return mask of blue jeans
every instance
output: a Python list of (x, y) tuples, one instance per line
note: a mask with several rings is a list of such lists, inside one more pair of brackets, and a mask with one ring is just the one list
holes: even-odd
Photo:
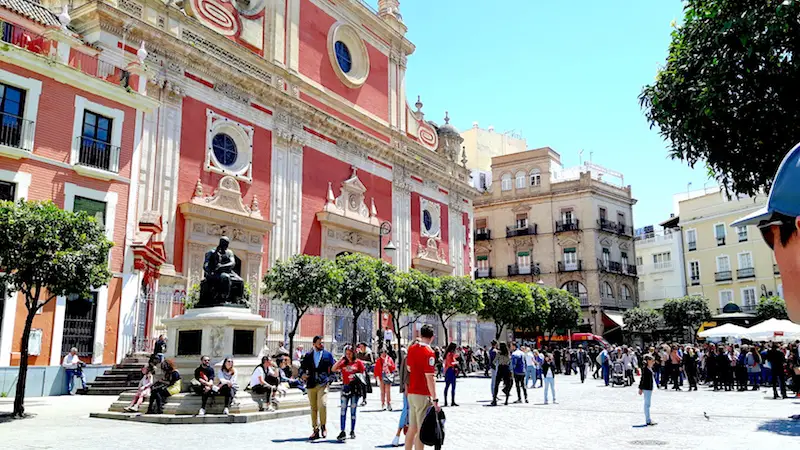
[(650, 424), (651, 422), (650, 411), (652, 392), (652, 390), (643, 390), (644, 402), (644, 409), (646, 424)]
[(544, 379), (544, 402), (547, 403), (548, 401), (548, 388), (552, 393), (553, 401), (555, 404), (556, 400), (556, 397), (554, 385), (554, 378), (550, 378), (546, 377)]
[(655, 382), (656, 385), (660, 385), (661, 368), (657, 368), (659, 369), (653, 371)]
[(456, 378), (456, 373), (455, 369), (451, 367), (446, 370), (445, 374), (445, 378), (444, 399), (446, 405), (447, 403), (447, 397), (448, 389), (452, 387), (451, 396), (451, 402), (455, 403), (454, 396), (455, 398)]
[(534, 366), (527, 366), (526, 368), (525, 379), (525, 384), (526, 388), (528, 385), (528, 381), (531, 380), (533, 381), (533, 385), (535, 388), (536, 382), (536, 367)]
[(491, 372), (491, 387), (490, 385), (491, 396), (494, 397), (494, 387), (496, 380), (496, 375), (497, 369), (492, 367)]
[(608, 386), (609, 384), (609, 378), (610, 368), (609, 364), (605, 363), (603, 364), (602, 365), (602, 373), (605, 385)]
[(79, 377), (81, 380), (83, 390), (86, 389), (86, 379), (85, 375), (81, 370), (75, 369), (65, 369), (66, 373), (66, 385), (68, 395), (72, 392), (74, 385), (74, 377)]
[(398, 429), (404, 428), (404, 427), (408, 426), (409, 405), (408, 400), (407, 394), (403, 393), (403, 407), (398, 425)]
[(354, 431), (356, 420), (356, 415), (359, 397), (354, 395), (345, 396), (346, 391), (349, 391), (349, 386), (345, 386), (342, 392), (340, 403), (341, 410), (340, 415), (340, 428), (343, 433), (346, 428), (346, 418), (348, 405), (350, 409), (351, 419), (351, 432)]

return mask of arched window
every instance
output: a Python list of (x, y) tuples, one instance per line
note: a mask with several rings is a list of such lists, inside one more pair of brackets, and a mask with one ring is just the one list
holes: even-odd
[(622, 285), (622, 299), (627, 302), (632, 302), (633, 298), (631, 290), (627, 285)]
[(603, 282), (601, 291), (602, 297), (609, 299), (614, 299), (614, 292), (613, 288), (610, 283), (606, 282)]
[(507, 173), (502, 175), (501, 180), (501, 190), (504, 191), (508, 191), (512, 189), (512, 178), (510, 174)]
[(565, 283), (561, 288), (569, 292), (570, 294), (579, 299), (582, 306), (588, 305), (588, 295), (587, 290), (584, 284), (578, 281), (573, 280)]
[(522, 189), (525, 187), (526, 181), (526, 174), (521, 171), (516, 174), (516, 188), (518, 189)]
[(541, 184), (541, 175), (539, 169), (533, 169), (530, 173), (530, 186), (534, 187), (542, 185)]

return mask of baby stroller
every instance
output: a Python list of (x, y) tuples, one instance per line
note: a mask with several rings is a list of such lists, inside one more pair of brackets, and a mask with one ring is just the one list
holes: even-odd
[(613, 364), (612, 371), (611, 382), (613, 386), (626, 386), (625, 372), (624, 367), (622, 361), (615, 361)]

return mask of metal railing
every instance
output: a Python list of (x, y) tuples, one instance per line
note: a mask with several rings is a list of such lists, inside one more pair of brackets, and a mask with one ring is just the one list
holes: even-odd
[(159, 334), (166, 334), (166, 326), (161, 321), (184, 313), (185, 307), (186, 293), (183, 291), (163, 292), (152, 292), (147, 294), (141, 293), (137, 299), (137, 303), (135, 307), (136, 315), (132, 350), (135, 352), (152, 353), (154, 346)]
[(598, 218), (597, 223), (600, 229), (605, 231), (614, 232), (616, 233), (618, 229), (617, 224), (616, 222), (613, 222), (606, 219), (599, 219)]
[(21, 26), (14, 24), (0, 21), (0, 40), (35, 53), (49, 56), (51, 47), (51, 41), (43, 36), (33, 32)]
[(102, 60), (97, 56), (88, 55), (83, 53), (75, 52), (68, 64), (86, 74), (123, 87), (128, 87), (130, 74), (125, 70), (118, 67), (111, 63)]
[(700, 285), (700, 278), (698, 277), (691, 277), (691, 285), (694, 286)]
[(622, 265), (620, 262), (612, 261), (607, 261), (598, 258), (597, 260), (598, 268), (603, 271), (617, 273), (622, 273)]
[(507, 267), (508, 272), (508, 276), (525, 275), (529, 275), (534, 273), (534, 267), (529, 265), (527, 266), (522, 266), (518, 264), (512, 264)]
[(601, 296), (601, 306), (606, 307), (612, 307), (614, 308), (619, 307), (619, 303), (617, 301), (614, 297), (604, 296), (605, 295)]
[(617, 233), (621, 235), (629, 236), (633, 236), (633, 228), (630, 226), (624, 225), (626, 224), (619, 223), (617, 226)]
[(623, 272), (629, 275), (637, 275), (638, 271), (637, 267), (634, 265), (629, 264), (627, 265), (623, 265)]
[(724, 237), (718, 237), (716, 238), (717, 246), (721, 246), (725, 245), (726, 241), (726, 238)]
[(476, 269), (475, 272), (475, 277), (476, 279), (487, 278), (491, 278), (493, 277), (492, 272), (492, 268), (487, 268), (489, 269)]
[(77, 164), (88, 167), (96, 168), (115, 173), (119, 173), (119, 160), (120, 148), (107, 142), (94, 139), (88, 137), (80, 136), (76, 138), (76, 142), (79, 152)]
[(715, 281), (719, 282), (722, 281), (731, 281), (732, 279), (732, 271), (721, 271), (715, 273)]
[(575, 219), (571, 221), (556, 221), (555, 226), (555, 233), (570, 231), (576, 231), (580, 229), (579, 224), (579, 220)]
[(752, 267), (748, 268), (742, 268), (737, 270), (737, 279), (752, 278), (756, 277), (755, 276), (755, 269)]
[(582, 260), (578, 260), (575, 262), (569, 262), (569, 263), (561, 261), (558, 262), (558, 272), (565, 272), (582, 271)]
[(525, 227), (507, 226), (506, 229), (506, 236), (507, 238), (519, 236), (523, 236), (534, 235), (538, 234), (538, 224), (533, 224)]
[(0, 112), (0, 145), (2, 145), (28, 151), (32, 151), (31, 144), (33, 140), (33, 136), (35, 123), (17, 116)]
[(484, 229), (480, 229), (475, 231), (475, 241), (478, 241), (491, 240), (491, 230)]
[(687, 245), (689, 251), (694, 251), (697, 249), (697, 245), (696, 241), (688, 241)]
[(579, 294), (572, 293), (572, 295), (579, 299), (580, 305), (582, 307), (586, 307), (590, 306), (589, 302), (588, 295), (587, 293), (583, 293)]

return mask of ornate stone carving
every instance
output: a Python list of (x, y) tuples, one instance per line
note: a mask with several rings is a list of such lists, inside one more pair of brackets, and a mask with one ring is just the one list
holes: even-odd
[(202, 233), (205, 231), (205, 227), (204, 223), (198, 222), (197, 222), (193, 224), (193, 228), (192, 229), (193, 232)]
[(395, 165), (393, 168), (393, 180), (392, 182), (394, 190), (404, 193), (410, 193), (411, 189), (410, 178), (407, 171), (405, 167), (401, 165)]
[(222, 94), (236, 101), (249, 105), (250, 101), (250, 97), (248, 94), (229, 84), (221, 82), (216, 82), (213, 89), (217, 92)]
[(341, 184), (340, 195), (334, 198), (331, 181), (329, 184), (326, 204), (323, 209), (324, 212), (328, 212), (378, 226), (379, 222), (376, 216), (377, 212), (374, 208), (374, 202), (372, 202), (372, 212), (367, 206), (365, 202), (365, 196), (366, 188), (357, 176), (357, 169), (352, 166), (352, 173), (350, 177)]
[(193, 197), (198, 197), (198, 198), (203, 196), (203, 186), (199, 178), (196, 183), (194, 192)]
[(423, 259), (440, 263), (447, 264), (447, 259), (444, 250), (438, 247), (438, 240), (431, 238), (426, 240), (426, 245), (418, 244), (417, 254), (417, 258)]
[(199, 204), (227, 211), (235, 214), (248, 216), (253, 218), (262, 219), (260, 211), (253, 211), (243, 203), (241, 191), (238, 181), (233, 176), (224, 176), (220, 181), (219, 186), (212, 197), (202, 197), (202, 190), (199, 195), (192, 198), (191, 203)]
[(213, 326), (210, 332), (211, 350), (212, 356), (217, 357), (222, 357), (224, 350), (225, 332), (225, 328), (221, 326)]

